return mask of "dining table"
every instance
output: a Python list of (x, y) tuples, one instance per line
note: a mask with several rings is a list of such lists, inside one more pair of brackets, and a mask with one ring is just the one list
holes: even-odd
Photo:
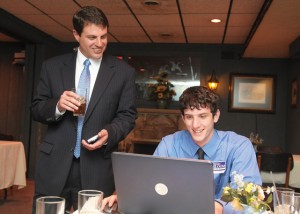
[[(6, 191), (7, 188), (11, 187), (15, 185), (16, 185), (18, 189), (24, 188), (26, 185), (26, 160), (24, 148), (23, 143), (19, 141), (0, 141), (0, 190), (3, 189)], [(5, 193), (5, 199), (6, 197), (6, 192)]]
[[(290, 187), (299, 188), (300, 188), (300, 155), (296, 154), (293, 154), (293, 160), (294, 164), (293, 168), (290, 172), (289, 185)], [(261, 176), (263, 183), (273, 183), (273, 179), (275, 183), (281, 184), (285, 184), (285, 177), (286, 173), (273, 173), (272, 171), (272, 176), (270, 172), (261, 171)]]

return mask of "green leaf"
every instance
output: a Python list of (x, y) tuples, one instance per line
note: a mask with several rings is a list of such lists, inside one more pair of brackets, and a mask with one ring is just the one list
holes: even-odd
[(221, 198), (222, 201), (229, 202), (233, 201), (234, 198), (230, 195), (223, 195)]
[(272, 202), (273, 198), (272, 194), (269, 194), (269, 195), (266, 201), (264, 201), (268, 204)]

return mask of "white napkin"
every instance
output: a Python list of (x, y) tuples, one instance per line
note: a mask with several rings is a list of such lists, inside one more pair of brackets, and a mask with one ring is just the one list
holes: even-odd
[[(91, 197), (86, 201), (81, 209), (80, 213), (92, 213), (99, 214), (103, 213), (98, 209), (100, 209), (99, 204), (100, 196), (95, 196), (97, 197)], [(73, 214), (75, 213), (78, 214), (78, 211), (75, 211)]]

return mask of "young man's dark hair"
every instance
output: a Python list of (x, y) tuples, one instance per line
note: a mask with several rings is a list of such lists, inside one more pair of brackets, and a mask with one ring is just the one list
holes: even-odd
[(193, 109), (195, 108), (199, 110), (202, 108), (210, 107), (211, 112), (214, 116), (219, 108), (218, 101), (219, 103), (219, 98), (218, 94), (204, 86), (192, 86), (194, 87), (187, 88), (179, 98), (180, 108), (182, 115), (184, 114), (184, 109), (191, 108), (189, 109)]

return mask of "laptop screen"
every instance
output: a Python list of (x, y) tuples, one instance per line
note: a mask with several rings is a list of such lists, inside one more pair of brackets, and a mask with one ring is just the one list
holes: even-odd
[(118, 208), (119, 212), (127, 214), (200, 214), (214, 214), (214, 187), (213, 166), (212, 162), (204, 160), (184, 159), (169, 158), (138, 154), (115, 152), (112, 155), (113, 170), (114, 172), (116, 189), (118, 197)]

